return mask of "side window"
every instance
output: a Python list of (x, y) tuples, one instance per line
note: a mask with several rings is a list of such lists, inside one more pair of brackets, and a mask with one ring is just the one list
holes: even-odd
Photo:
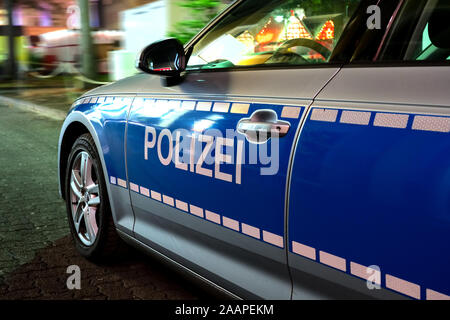
[[(410, 0), (404, 6), (388, 40), (384, 51), (380, 57), (381, 61), (393, 60), (400, 61), (443, 61), (450, 60), (450, 0), (428, 0), (418, 14), (413, 12), (418, 9), (414, 2)], [(407, 24), (411, 27), (406, 28)]]
[(288, 1), (272, 0), (267, 1), (255, 0), (248, 0), (239, 5), (217, 24), (194, 46), (193, 51), (188, 63), (188, 70), (224, 68), (247, 66), (280, 64), (293, 65), (323, 64), (328, 62), (339, 39), (345, 27), (362, 0), (292, 0)]

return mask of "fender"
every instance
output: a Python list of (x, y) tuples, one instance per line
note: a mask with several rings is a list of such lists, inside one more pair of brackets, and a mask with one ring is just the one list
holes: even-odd
[[(85, 96), (80, 101), (68, 114), (64, 122), (62, 127), (58, 145), (58, 172), (59, 192), (61, 197), (63, 193), (61, 181), (64, 177), (61, 172), (61, 151), (62, 143), (68, 128), (71, 124), (76, 123), (83, 125), (93, 138), (102, 166), (112, 213), (115, 226), (122, 231), (131, 235), (133, 234), (134, 220), (134, 215), (132, 210), (129, 192), (128, 188), (124, 188), (110, 184), (109, 179), (108, 166), (111, 167), (111, 162), (108, 164), (105, 155), (105, 151), (111, 153), (109, 140), (114, 139), (114, 137), (109, 138), (108, 129), (105, 129), (105, 115), (111, 107), (103, 110), (95, 106), (83, 103)], [(126, 122), (134, 97), (134, 96), (125, 96), (121, 99), (129, 99), (123, 106), (123, 115), (117, 118), (123, 125), (123, 129), (120, 129), (119, 135), (123, 135), (123, 139), (115, 144), (120, 146), (111, 151), (119, 158), (117, 162), (122, 162), (124, 180), (127, 180), (125, 160), (126, 152), (125, 144)], [(104, 101), (108, 98), (104, 97)]]

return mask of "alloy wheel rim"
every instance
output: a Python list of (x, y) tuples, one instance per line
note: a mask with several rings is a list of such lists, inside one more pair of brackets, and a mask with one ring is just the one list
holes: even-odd
[(98, 180), (98, 176), (91, 157), (87, 152), (83, 151), (78, 154), (73, 163), (71, 172), (70, 185), (70, 193), (72, 218), (77, 236), (84, 245), (89, 246), (93, 245), (97, 237), (98, 232), (97, 215), (98, 208), (101, 204), (101, 200), (99, 192)]

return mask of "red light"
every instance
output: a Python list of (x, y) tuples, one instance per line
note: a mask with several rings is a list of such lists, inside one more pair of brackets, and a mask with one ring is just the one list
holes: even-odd
[(261, 44), (269, 43), (275, 41), (276, 38), (279, 34), (281, 30), (280, 26), (278, 23), (274, 23), (273, 19), (271, 17), (268, 21), (260, 31), (255, 37), (256, 41)]
[(166, 68), (161, 68), (153, 69), (153, 71), (158, 71), (156, 72), (161, 71), (170, 71), (173, 69), (170, 67), (164, 67)]
[(327, 20), (319, 32), (316, 37), (317, 40), (329, 40), (334, 39), (335, 35), (335, 26), (333, 21), (331, 20)]

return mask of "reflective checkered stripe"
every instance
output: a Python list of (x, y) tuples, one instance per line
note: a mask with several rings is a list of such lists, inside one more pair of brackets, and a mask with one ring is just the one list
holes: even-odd
[(110, 176), (110, 180), (109, 180), (112, 185), (116, 185), (121, 187), (125, 189), (128, 189), (127, 181), (123, 179), (112, 176)]
[[(292, 241), (291, 244), (291, 252), (309, 259), (316, 261), (344, 272), (348, 272), (352, 275), (379, 285), (382, 284), (376, 279), (381, 279), (383, 275), (380, 271), (372, 268), (368, 266), (364, 266), (352, 261), (349, 261), (344, 258), (322, 251), (316, 249), (307, 245)], [(408, 281), (389, 274), (384, 274), (386, 288), (393, 290), (416, 299), (421, 299), (421, 289), (420, 285)], [(440, 293), (430, 289), (426, 289), (426, 295), (425, 299), (430, 300), (450, 300), (450, 296)]]
[[(245, 115), (247, 115), (252, 106), (257, 104), (246, 103), (242, 102), (232, 102), (214, 101), (192, 100), (164, 99), (143, 98), (137, 97), (134, 102), (135, 106), (141, 104), (149, 108), (156, 108), (162, 112), (170, 110), (196, 111), (203, 112), (226, 113)], [(79, 105), (88, 104), (113, 103), (115, 99), (121, 99), (124, 97), (102, 96), (96, 96), (92, 97), (87, 97), (76, 100), (73, 105), (74, 107)], [(281, 109), (281, 119), (299, 119), (303, 107), (295, 106), (291, 106), (279, 105)]]
[[(157, 107), (170, 110), (175, 110), (177, 109), (182, 110), (206, 112), (226, 113), (247, 115), (252, 105), (251, 103), (235, 102), (209, 101), (189, 100), (165, 99), (141, 98), (137, 97), (134, 104), (144, 103), (148, 107)], [(90, 104), (111, 103), (116, 99), (120, 99), (124, 97), (104, 96), (95, 96), (91, 97), (80, 98), (74, 102), (73, 106), (76, 106), (86, 104)], [(289, 106), (279, 105), (282, 109), (281, 118), (290, 119), (298, 119), (300, 116), (302, 108), (297, 106)]]
[(117, 99), (128, 99), (132, 97), (130, 96), (92, 96), (88, 97), (83, 97), (79, 99), (74, 102), (73, 106), (76, 106), (86, 104), (94, 104), (107, 103), (111, 103)]
[[(149, 109), (154, 108), (162, 113), (171, 110), (190, 111), (219, 113), (223, 114), (226, 113), (242, 115), (248, 115), (252, 107), (259, 104), (255, 104), (240, 102), (207, 101), (199, 100), (182, 100), (164, 99), (142, 98), (136, 98), (135, 103), (136, 106), (142, 105)], [(296, 106), (292, 106), (278, 105), (281, 109), (281, 118), (288, 119), (299, 119), (301, 113), (302, 107)]]
[(285, 247), (283, 237), (247, 224), (225, 216), (202, 207), (197, 204), (193, 204), (162, 193), (130, 182), (130, 190), (145, 197), (150, 198), (161, 203), (210, 222), (262, 241), (281, 248)]
[[(335, 122), (346, 124), (350, 124), (368, 126), (403, 129), (407, 129), (410, 121), (412, 118), (410, 129), (415, 130), (428, 131), (446, 133), (450, 133), (450, 117), (446, 116), (430, 115), (403, 114), (399, 113), (387, 112), (363, 111), (347, 110), (342, 110), (340, 118), (338, 116), (340, 109), (336, 109), (323, 107), (316, 107), (311, 110), (310, 121)], [(371, 124), (371, 119), (373, 120)]]
[[(135, 100), (134, 105), (142, 104), (150, 108), (158, 108), (161, 110), (178, 110), (192, 111), (236, 114), (247, 115), (252, 106), (258, 104), (254, 104), (239, 102), (205, 101), (193, 100), (162, 99), (143, 98), (136, 97)], [(103, 96), (94, 96), (92, 97), (87, 97), (79, 99), (72, 104), (75, 106), (86, 104), (112, 103), (116, 99), (120, 99), (123, 97)], [(279, 105), (281, 109), (281, 118), (288, 119), (298, 119), (301, 114), (302, 107), (296, 106), (289, 106)]]

